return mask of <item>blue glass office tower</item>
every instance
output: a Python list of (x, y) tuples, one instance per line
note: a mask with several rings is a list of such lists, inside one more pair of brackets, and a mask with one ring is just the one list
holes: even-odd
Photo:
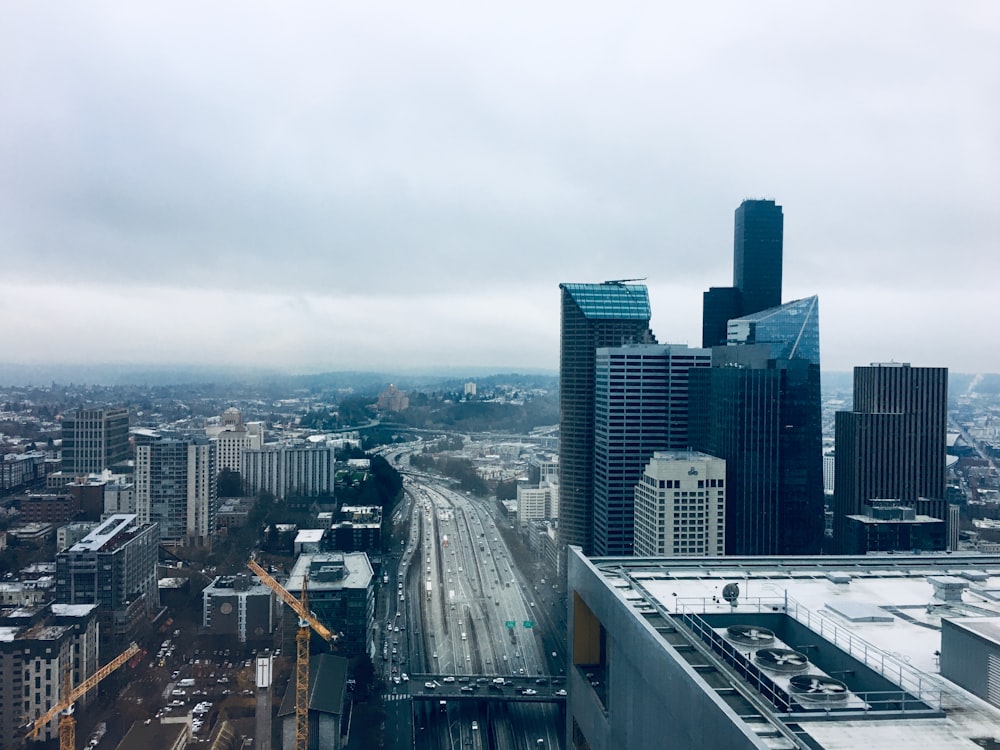
[(560, 401), (560, 453), (559, 462), (560, 506), (559, 543), (579, 545), (585, 554), (593, 554), (594, 442), (595, 359), (597, 348), (619, 346), (629, 343), (656, 343), (649, 326), (651, 314), (647, 288), (643, 285), (608, 282), (599, 284), (561, 284)]
[(712, 348), (713, 367), (690, 372), (690, 436), (692, 448), (727, 460), (726, 555), (786, 555), (819, 553), (823, 538), (824, 514), (822, 463), (818, 298), (810, 297), (728, 322), (728, 345)]

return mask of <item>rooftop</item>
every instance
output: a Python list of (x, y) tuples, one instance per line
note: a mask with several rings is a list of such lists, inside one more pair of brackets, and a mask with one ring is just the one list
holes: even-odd
[[(808, 660), (809, 678), (828, 679), (834, 662), (844, 665), (845, 653), (857, 667), (847, 673), (835, 673), (846, 685), (844, 696), (832, 712), (827, 702), (819, 718), (837, 718), (818, 721), (776, 708), (770, 720), (797, 723), (819, 748), (901, 748), (911, 745), (946, 749), (975, 747), (972, 739), (1000, 737), (1000, 706), (991, 705), (941, 675), (942, 620), (954, 621), (1000, 645), (1000, 557), (945, 555), (888, 555), (863, 557), (752, 558), (692, 559), (597, 558), (590, 561), (608, 586), (663, 637), (665, 631), (654, 624), (659, 619), (679, 619), (714, 649), (720, 662), (750, 664), (742, 674), (751, 689), (761, 693), (764, 682), (795, 698), (794, 675), (774, 676), (756, 683), (746, 675), (761, 674), (759, 658), (750, 656), (762, 631), (774, 630), (767, 645)], [(873, 695), (852, 687), (852, 675), (863, 670), (913, 700), (911, 709), (885, 710)], [(750, 640), (741, 641), (732, 629), (747, 628)]]
[(560, 288), (566, 291), (587, 318), (596, 319), (625, 319), (648, 320), (652, 317), (647, 288), (643, 285), (636, 285), (613, 282), (606, 282), (599, 284), (580, 284), (568, 283), (560, 284)]

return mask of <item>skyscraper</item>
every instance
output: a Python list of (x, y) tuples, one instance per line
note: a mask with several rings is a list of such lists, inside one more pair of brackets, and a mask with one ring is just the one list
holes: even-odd
[(897, 500), (914, 508), (917, 513), (944, 520), (948, 519), (946, 495), (947, 368), (913, 367), (905, 363), (888, 363), (854, 368), (854, 396), (852, 412), (837, 412), (835, 419), (836, 451), (834, 505), (834, 544), (837, 551), (845, 549), (846, 516), (861, 513), (863, 504), (874, 499)]
[(594, 555), (633, 555), (635, 488), (650, 457), (657, 451), (680, 450), (688, 447), (688, 382), (690, 368), (711, 366), (711, 351), (681, 345), (627, 345), (622, 347), (602, 348), (596, 351), (594, 485)]
[(783, 253), (783, 209), (772, 200), (744, 200), (736, 210), (735, 215), (733, 286), (740, 291), (741, 315), (748, 315), (781, 305)]
[(598, 348), (617, 346), (627, 343), (656, 343), (649, 326), (651, 315), (647, 289), (644, 285), (607, 282), (599, 284), (561, 284), (560, 401), (560, 520), (559, 533), (560, 543), (578, 545), (589, 555), (593, 550), (594, 405), (595, 389), (595, 353)]
[(817, 554), (822, 543), (824, 512), (823, 495), (818, 310), (818, 298), (811, 297), (729, 322), (730, 345), (713, 348), (713, 368), (692, 370), (689, 387), (691, 405), (689, 431), (692, 448), (726, 460), (726, 554)]
[(68, 477), (100, 473), (114, 464), (125, 461), (128, 455), (129, 435), (129, 411), (124, 408), (78, 409), (74, 414), (64, 417), (61, 428), (62, 434), (62, 470)]
[(209, 545), (216, 528), (217, 498), (217, 461), (215, 444), (204, 437), (170, 437), (149, 431), (137, 431), (136, 436), (136, 453), (135, 486), (136, 510), (141, 523), (155, 522), (159, 524), (161, 541), (169, 544)]
[(781, 305), (783, 254), (783, 209), (772, 200), (745, 200), (735, 211), (733, 287), (713, 287), (703, 294), (703, 347), (722, 345), (726, 342), (726, 324), (729, 320)]

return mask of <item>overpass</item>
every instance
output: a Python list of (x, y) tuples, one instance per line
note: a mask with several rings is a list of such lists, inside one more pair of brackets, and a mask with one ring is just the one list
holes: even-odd
[(565, 704), (565, 677), (541, 677), (514, 675), (476, 676), (462, 675), (414, 674), (406, 684), (406, 691), (413, 700), (446, 701), (528, 702)]

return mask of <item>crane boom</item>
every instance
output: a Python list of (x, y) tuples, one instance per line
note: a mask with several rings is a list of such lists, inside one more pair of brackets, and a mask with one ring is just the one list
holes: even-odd
[(30, 738), (36, 737), (43, 727), (59, 713), (70, 707), (74, 702), (91, 690), (102, 680), (141, 650), (134, 641), (125, 651), (100, 668), (70, 691), (68, 695), (33, 722), (32, 726), (26, 736)]
[(302, 620), (306, 621), (313, 630), (327, 641), (335, 641), (337, 636), (317, 620), (315, 616), (304, 607), (300, 601), (296, 598), (262, 568), (256, 561), (251, 559), (247, 564), (248, 568), (260, 578), (261, 582), (277, 594)]

